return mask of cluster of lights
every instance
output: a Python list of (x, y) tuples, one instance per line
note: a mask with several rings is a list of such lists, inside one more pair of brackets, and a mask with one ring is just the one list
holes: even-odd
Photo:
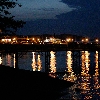
[[(46, 43), (55, 44), (65, 44), (70, 42), (76, 42), (76, 40), (74, 41), (74, 39), (70, 37), (66, 38), (67, 39), (62, 39), (62, 40), (58, 38), (50, 37), (48, 38), (47, 36), (45, 40), (44, 38), (44, 40), (38, 37), (36, 38), (37, 37), (33, 37), (29, 38), (29, 37), (24, 38), (26, 37), (21, 38), (15, 37), (11, 38), (6, 36), (5, 37), (1, 39), (1, 43), (11, 43), (11, 44), (15, 43), (16, 44), (20, 43), (25, 44), (42, 44)], [(77, 43), (81, 43), (79, 42), (84, 43), (92, 43), (90, 44), (94, 43), (98, 44), (99, 43), (99, 39), (98, 38), (94, 39), (96, 40), (90, 41), (90, 39), (85, 37), (86, 38), (84, 38), (77, 42)]]
[[(79, 82), (78, 80), (78, 85), (80, 86), (78, 86), (81, 90), (82, 88), (81, 94), (84, 94), (82, 95), (86, 94), (84, 97), (84, 99), (88, 100), (87, 99), (89, 100), (94, 98), (93, 94), (94, 96), (95, 94), (99, 96), (100, 96), (99, 90), (100, 88), (99, 75), (98, 60), (98, 51), (95, 52), (95, 74), (93, 76), (93, 80), (91, 80), (91, 75), (89, 73), (89, 67), (90, 63), (89, 65), (90, 60), (89, 57), (90, 53), (87, 51), (83, 51), (81, 52), (82, 54), (81, 58), (82, 66), (82, 70), (81, 75), (83, 76), (77, 78), (80, 78)], [(92, 83), (90, 82), (93, 81)], [(91, 86), (92, 85), (94, 86)]]
[(99, 41), (99, 39), (95, 39), (95, 42), (98, 43)]
[(88, 42), (90, 40), (87, 38), (83, 39), (82, 38), (82, 42)]
[(71, 38), (67, 38), (66, 41), (69, 42), (73, 42), (73, 39)]
[(50, 62), (50, 67), (51, 73), (55, 73), (56, 71), (56, 61), (55, 52), (51, 51), (50, 54), (51, 55)]
[(90, 60), (89, 57), (90, 53), (87, 51), (82, 51), (82, 57), (81, 55), (82, 63), (82, 70), (81, 75), (85, 76), (89, 76), (88, 71), (89, 73), (89, 69), (90, 63), (89, 65)]
[(72, 66), (72, 61), (73, 63), (72, 58), (72, 52), (71, 51), (67, 51), (67, 60), (66, 58), (67, 62), (67, 67), (68, 71), (66, 71), (70, 74), (69, 75), (65, 74), (63, 77), (63, 79), (71, 82), (75, 82), (77, 79), (77, 78), (73, 71)]
[(32, 52), (33, 56), (32, 63), (32, 67), (33, 71), (41, 71), (42, 67), (42, 63), (40, 57), (40, 56), (39, 54), (36, 60), (36, 57), (35, 52)]

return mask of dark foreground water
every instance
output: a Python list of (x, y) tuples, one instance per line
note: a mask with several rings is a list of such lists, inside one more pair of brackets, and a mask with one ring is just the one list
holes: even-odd
[[(70, 81), (70, 82), (74, 82), (74, 85), (68, 88), (66, 88), (62, 91), (61, 92), (61, 96), (59, 99), (59, 100), (61, 99), (78, 100), (99, 100), (100, 98), (100, 77), (99, 73), (100, 63), (100, 55), (98, 51), (91, 52), (87, 51), (74, 52), (70, 51), (55, 52), (51, 51), (50, 54), (50, 62), (49, 75), (52, 77), (57, 77), (63, 80)], [(43, 52), (19, 52), (18, 55), (18, 65), (19, 69), (23, 69), (33, 71), (40, 71), (45, 72), (45, 53)], [(15, 63), (15, 54), (13, 53), (1, 53), (0, 56), (0, 64), (5, 65), (16, 68)], [(65, 72), (62, 74), (54, 74), (57, 72)]]

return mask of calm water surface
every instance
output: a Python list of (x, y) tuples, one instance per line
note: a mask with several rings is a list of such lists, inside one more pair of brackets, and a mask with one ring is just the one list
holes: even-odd
[[(99, 73), (100, 63), (100, 55), (98, 51), (91, 52), (87, 51), (74, 52), (70, 51), (55, 52), (51, 51), (50, 54), (50, 65), (49, 72), (51, 77), (58, 77), (61, 79), (76, 83), (74, 85), (61, 91), (62, 96), (58, 99), (83, 100), (99, 100), (100, 98), (100, 77)], [(45, 52), (19, 52), (18, 55), (18, 65), (19, 69), (23, 69), (33, 71), (40, 71), (45, 72)], [(17, 56), (13, 53), (1, 53), (0, 56), (0, 64), (5, 65), (16, 68), (15, 63), (15, 56)], [(59, 75), (53, 74), (56, 72), (66, 72), (63, 74), (57, 74)]]

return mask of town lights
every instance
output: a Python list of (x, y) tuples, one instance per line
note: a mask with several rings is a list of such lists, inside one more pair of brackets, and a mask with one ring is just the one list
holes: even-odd
[(16, 37), (15, 37), (11, 39), (12, 43), (16, 43), (17, 41)]
[(34, 39), (35, 38), (31, 39), (34, 40)]
[(40, 41), (39, 37), (37, 40)]
[(81, 41), (86, 43), (90, 40), (88, 38), (83, 38)]
[(66, 41), (68, 42), (72, 42), (74, 40), (71, 38), (67, 38)]
[(68, 37), (67, 42), (70, 42), (70, 38), (69, 39)]
[(12, 39), (15, 40), (15, 38)]
[(82, 39), (82, 42), (84, 42), (84, 39)]
[(95, 42), (99, 42), (98, 38), (97, 40), (96, 38)]
[(54, 43), (55, 42), (55, 38), (50, 37), (50, 42)]
[(88, 38), (86, 38), (85, 41), (88, 42)]

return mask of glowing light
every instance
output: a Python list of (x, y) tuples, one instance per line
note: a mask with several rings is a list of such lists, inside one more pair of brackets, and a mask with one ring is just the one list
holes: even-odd
[(45, 40), (43, 41), (45, 42), (50, 42), (50, 39), (47, 39), (47, 36)]
[(68, 42), (72, 42), (74, 40), (71, 38), (67, 38), (66, 41)]
[(84, 42), (84, 39), (82, 39), (82, 42)]
[(41, 62), (40, 55), (38, 55), (38, 62), (37, 60), (38, 71), (41, 71), (42, 66)]
[(72, 52), (71, 51), (67, 51), (67, 62), (68, 72), (72, 72), (72, 57), (71, 56)]
[(88, 39), (88, 38), (85, 39), (87, 43)]
[(16, 38), (13, 38), (13, 40), (16, 40)]
[(98, 76), (99, 74), (98, 69), (99, 71), (98, 64), (98, 51), (96, 51), (95, 58), (95, 64), (96, 62), (95, 71), (95, 76)]
[(6, 43), (11, 42), (11, 39), (1, 39), (1, 41)]
[[(82, 54), (81, 58), (82, 66), (81, 65), (82, 70), (80, 80), (80, 82), (78, 82), (78, 85), (81, 85), (78, 87), (82, 89), (81, 94), (85, 94), (90, 91), (91, 87), (90, 86), (90, 81), (91, 77), (89, 73), (89, 69), (90, 63), (89, 65), (90, 60), (89, 57), (90, 53), (87, 51), (82, 51), (81, 54)], [(85, 97), (89, 97), (91, 95), (87, 96), (89, 95), (85, 96)]]
[(94, 41), (99, 42), (99, 40), (97, 39)]
[(0, 56), (0, 64), (2, 64), (2, 58)]
[(82, 66), (80, 67), (82, 67), (82, 71), (81, 74), (84, 75), (88, 75), (89, 69), (90, 64), (88, 63), (90, 62), (89, 57), (90, 53), (87, 51), (83, 51), (81, 52), (82, 54), (81, 58), (82, 62)]
[[(94, 77), (94, 89), (96, 89), (100, 88), (99, 79), (99, 73), (98, 60), (98, 51), (96, 51), (95, 58), (95, 64), (96, 62), (95, 70), (95, 74), (93, 75)], [(98, 92), (97, 91), (97, 93), (98, 93)]]
[(16, 67), (15, 64), (16, 62), (15, 57), (15, 53), (14, 56), (14, 68)]
[(70, 42), (70, 37), (68, 40), (67, 38), (67, 42)]
[(75, 74), (74, 76), (74, 73), (72, 69), (72, 52), (71, 51), (67, 51), (67, 60), (66, 58), (67, 63), (67, 67), (68, 71), (67, 70), (68, 74), (69, 75), (65, 74), (63, 77), (63, 79), (71, 82), (75, 82), (77, 78)]
[(33, 71), (36, 71), (36, 65), (35, 56), (35, 52), (32, 52), (33, 56), (32, 63), (32, 67)]
[[(42, 67), (42, 63), (40, 57), (40, 55), (37, 56), (39, 57), (36, 57), (35, 52), (32, 52), (33, 56), (32, 63), (32, 67), (33, 71), (41, 71)], [(35, 59), (37, 58), (37, 60)]]
[(87, 75), (89, 71), (89, 64), (90, 66), (89, 61), (90, 63), (89, 57), (90, 53), (87, 51), (85, 51), (85, 59), (86, 71)]
[(56, 71), (56, 61), (55, 52), (51, 51), (50, 54), (51, 55), (50, 62), (50, 67), (51, 73), (55, 73)]
[(84, 75), (85, 75), (85, 55), (83, 50), (82, 52), (82, 57), (81, 55), (82, 65), (82, 70), (81, 74)]

